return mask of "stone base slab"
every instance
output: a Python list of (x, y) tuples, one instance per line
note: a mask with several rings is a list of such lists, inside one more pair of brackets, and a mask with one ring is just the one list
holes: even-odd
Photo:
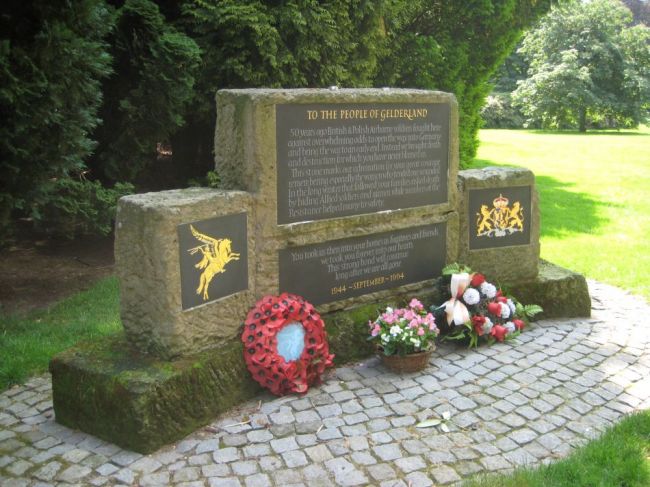
[[(244, 363), (241, 344), (237, 341), (227, 342), (221, 348), (173, 361), (166, 361), (141, 354), (129, 348), (123, 334), (92, 343), (81, 344), (56, 356), (50, 363), (53, 386), (53, 399), (57, 422), (69, 427), (79, 429), (125, 448), (142, 453), (150, 453), (162, 446), (177, 440), (208, 423), (221, 413), (261, 393), (262, 389), (251, 379)], [(543, 318), (590, 316), (590, 301), (585, 277), (541, 260), (539, 275), (535, 280), (508, 285), (509, 291), (525, 304), (536, 303), (544, 308)], [(384, 307), (404, 304), (411, 296), (404, 295), (389, 301), (369, 304), (323, 316), (328, 334), (331, 351), (336, 354), (336, 363), (341, 364), (361, 359), (374, 353), (374, 345), (367, 341), (369, 320), (374, 320)], [(435, 287), (417, 294), (425, 305), (439, 304), (446, 300), (448, 291), (441, 278)]]
[[(132, 350), (123, 334), (91, 343), (83, 343), (54, 357), (50, 363), (56, 421), (68, 427), (78, 429), (125, 448), (142, 453), (150, 453), (164, 445), (180, 439), (209, 422), (221, 413), (261, 393), (262, 389), (251, 379), (243, 358), (242, 346), (238, 340), (224, 343), (220, 348), (169, 362)], [(374, 345), (366, 340), (368, 335), (368, 320), (374, 320), (383, 308), (405, 302), (408, 296), (400, 296), (394, 300), (364, 305), (351, 310), (332, 313), (324, 316), (331, 352), (336, 355), (335, 362), (340, 364), (366, 358), (374, 352)], [(442, 299), (433, 288), (420, 295), (429, 305)]]
[(163, 361), (142, 355), (130, 349), (123, 334), (93, 343), (81, 344), (58, 355), (49, 363), (53, 386), (53, 399), (56, 421), (66, 426), (84, 431), (125, 448), (142, 453), (150, 453), (163, 445), (178, 440), (211, 420), (218, 414), (259, 393), (261, 389), (250, 379), (243, 360), (241, 345), (234, 343), (217, 350), (176, 361)]
[(511, 294), (524, 304), (539, 304), (545, 311), (536, 317), (536, 319), (554, 318), (589, 317), (591, 313), (591, 301), (585, 276), (540, 259), (538, 276), (534, 279), (504, 285)]

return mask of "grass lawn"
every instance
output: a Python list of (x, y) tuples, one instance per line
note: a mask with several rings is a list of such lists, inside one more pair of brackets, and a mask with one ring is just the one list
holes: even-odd
[(650, 270), (650, 128), (646, 127), (639, 130), (591, 132), (585, 134), (511, 130), (481, 130), (480, 135), (481, 144), (474, 167), (493, 165), (525, 166), (535, 173), (540, 199), (542, 224), (541, 253), (543, 258), (592, 278), (621, 287), (650, 299), (650, 280), (646, 278)]
[(103, 335), (115, 333), (122, 329), (119, 317), (119, 307), (117, 279), (113, 277), (101, 280), (90, 289), (62, 301), (47, 311), (32, 313), (25, 317), (8, 316), (0, 316), (0, 392), (15, 383), (20, 383), (32, 375), (45, 372), (50, 358), (57, 353), (70, 347), (80, 340), (91, 340)]
[(522, 468), (509, 475), (484, 475), (478, 476), (463, 484), (464, 487), (595, 487), (642, 487), (650, 485), (650, 463), (647, 458), (650, 453), (650, 411), (644, 411), (628, 417), (608, 430), (598, 439), (577, 450), (566, 459), (536, 468)]

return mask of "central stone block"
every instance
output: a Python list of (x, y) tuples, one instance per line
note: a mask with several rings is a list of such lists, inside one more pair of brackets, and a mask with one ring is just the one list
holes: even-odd
[(319, 306), (319, 311), (326, 313), (385, 298), (395, 294), (414, 293), (431, 284), (446, 262), (456, 260), (458, 238), (457, 189), (455, 183), (458, 171), (457, 104), (452, 94), (419, 90), (386, 89), (332, 90), (222, 90), (217, 95), (216, 167), (226, 188), (254, 194), (256, 214), (256, 291), (258, 295), (287, 291), (298, 293)]

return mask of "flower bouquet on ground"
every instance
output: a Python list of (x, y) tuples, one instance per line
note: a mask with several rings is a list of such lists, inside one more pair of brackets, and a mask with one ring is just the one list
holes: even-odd
[(367, 321), (370, 332), (368, 340), (376, 342), (379, 355), (383, 364), (390, 369), (396, 372), (414, 372), (424, 369), (428, 364), (435, 347), (434, 340), (438, 335), (439, 331), (432, 313), (427, 312), (421, 302), (414, 298), (406, 308), (393, 309), (389, 307), (373, 321)]
[(434, 340), (439, 334), (433, 314), (426, 311), (421, 302), (414, 297), (406, 308), (395, 309), (388, 307), (375, 320), (368, 323), (370, 334), (368, 340), (376, 342), (383, 363), (389, 368), (397, 372), (411, 372), (420, 370), (426, 366), (433, 350), (435, 349)]
[(452, 297), (439, 307), (431, 310), (445, 319), (448, 328), (443, 340), (467, 340), (470, 347), (477, 347), (480, 340), (484, 340), (491, 344), (496, 341), (501, 342), (518, 336), (533, 316), (543, 311), (541, 307), (535, 304), (523, 305), (514, 298), (506, 295), (498, 288), (486, 280), (485, 276), (479, 273), (473, 273), (470, 268), (455, 263), (447, 266), (443, 269), (443, 275), (451, 275), (450, 292)]

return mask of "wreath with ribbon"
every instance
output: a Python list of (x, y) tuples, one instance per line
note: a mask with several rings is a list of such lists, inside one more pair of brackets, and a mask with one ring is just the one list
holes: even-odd
[(302, 297), (284, 292), (279, 296), (266, 296), (259, 300), (247, 315), (241, 337), (244, 345), (244, 355), (247, 366), (255, 381), (278, 396), (293, 392), (302, 393), (306, 392), (309, 386), (320, 383), (325, 369), (332, 366), (334, 355), (329, 353), (329, 347), (323, 321), (313, 306)]

